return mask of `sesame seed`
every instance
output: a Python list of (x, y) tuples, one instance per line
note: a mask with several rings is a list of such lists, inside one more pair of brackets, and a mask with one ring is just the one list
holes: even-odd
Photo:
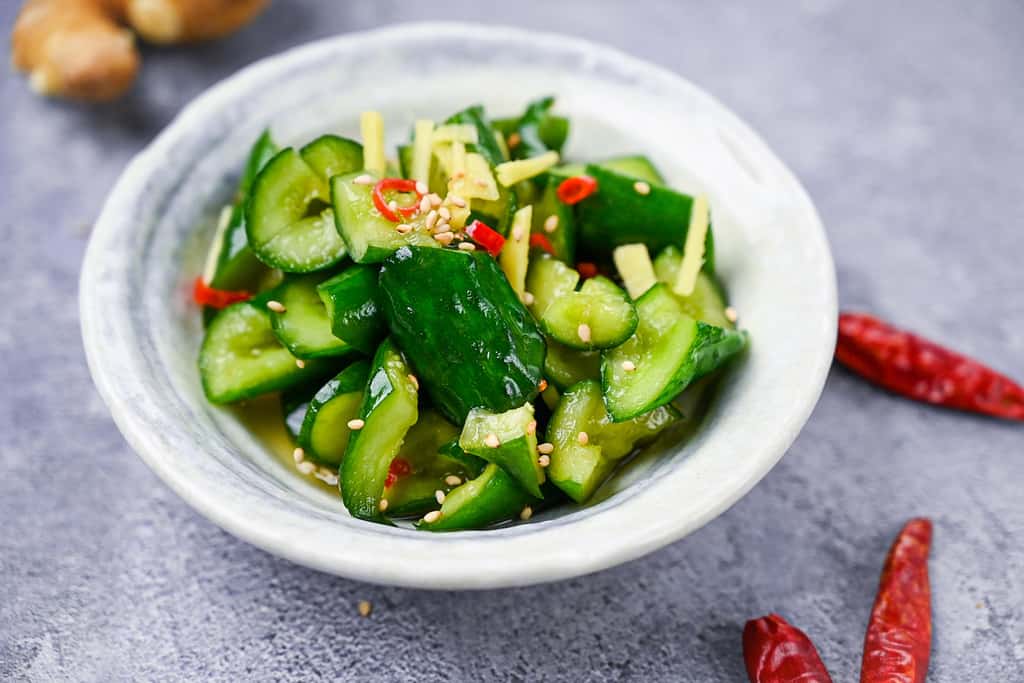
[(585, 323), (581, 323), (577, 329), (577, 334), (580, 340), (588, 344), (591, 340), (591, 328)]
[(434, 235), (434, 239), (439, 242), (445, 245), (449, 244), (453, 241), (454, 237), (454, 233), (449, 230)]
[(543, 227), (546, 232), (550, 233), (554, 232), (557, 228), (559, 223), (559, 218), (556, 214), (552, 214), (547, 217), (544, 222)]
[(467, 202), (462, 198), (458, 196), (449, 195), (448, 199), (450, 203), (457, 207), (462, 208), (466, 208)]
[(488, 183), (482, 179), (477, 179), (476, 178), (475, 183), (478, 187), (482, 189), (486, 189), (488, 187)]
[(735, 308), (728, 306), (724, 312), (726, 318), (731, 322), (735, 323), (738, 319), (738, 314)]
[(549, 467), (551, 461), (550, 456), (546, 454), (541, 454), (538, 459), (538, 465), (543, 468)]
[(633, 186), (634, 190), (639, 194), (644, 195), (648, 195), (651, 190), (651, 186), (647, 182), (641, 181), (636, 181)]
[(542, 379), (538, 385), (538, 389), (540, 392), (544, 392), (548, 387), (548, 383), (546, 379)]
[(286, 307), (280, 302), (275, 300), (271, 300), (266, 303), (266, 307), (270, 310), (277, 313), (283, 313), (286, 311)]
[(630, 360), (624, 360), (621, 364), (622, 369), (627, 372), (631, 372), (636, 370), (636, 366), (634, 362)]
[(304, 369), (305, 367), (305, 361), (301, 359), (296, 359), (295, 362), (296, 366), (300, 369)]
[(507, 140), (507, 144), (509, 148), (514, 148), (518, 146), (521, 141), (521, 136), (516, 132), (511, 133)]
[(580, 445), (586, 445), (589, 441), (589, 435), (584, 431), (580, 431), (577, 436), (577, 440)]
[(458, 246), (459, 249), (465, 251), (475, 251), (476, 247), (472, 242), (461, 242)]
[(522, 240), (525, 236), (523, 227), (518, 225), (513, 228), (512, 233), (512, 237), (514, 241), (518, 242)]
[(526, 427), (526, 435), (535, 435), (537, 427), (537, 420), (531, 420)]
[(523, 302), (527, 305), (531, 305), (534, 303), (535, 299), (534, 295), (528, 291), (524, 291), (523, 296)]
[(441, 197), (437, 193), (433, 193), (428, 196), (432, 206), (435, 208), (440, 207), (442, 203)]
[(312, 474), (316, 469), (316, 465), (309, 461), (304, 460), (296, 465), (297, 470), (302, 474), (307, 475)]
[(387, 205), (389, 209), (393, 212), (397, 211), (398, 210), (398, 206), (397, 201), (393, 200), (391, 200)]
[(365, 425), (365, 421), (362, 419), (356, 418), (348, 421), (347, 424), (348, 428), (354, 431), (361, 430)]
[(454, 174), (453, 173), (452, 179), (457, 180), (463, 179), (466, 175), (464, 171), (459, 171)]
[(430, 201), (428, 197), (424, 196), (420, 201), (419, 208), (421, 212), (427, 212), (431, 207)]
[(545, 442), (538, 445), (537, 448), (538, 452), (545, 455), (549, 454), (553, 452), (554, 448), (553, 443)]
[(440, 519), (441, 515), (441, 510), (435, 510), (424, 514), (423, 521), (427, 523), (431, 523), (435, 522)]
[(443, 504), (445, 500), (446, 495), (443, 490), (439, 489), (435, 491), (434, 497), (438, 504)]
[(501, 444), (501, 442), (497, 435), (491, 433), (486, 436), (484, 440), (484, 444), (490, 448), (498, 448)]
[(435, 235), (440, 233), (445, 232), (452, 230), (450, 224), (442, 220), (438, 222), (434, 229)]
[(451, 214), (450, 210), (446, 207), (441, 207), (438, 211), (439, 216), (445, 221), (451, 221)]
[(461, 478), (455, 475), (449, 475), (445, 477), (445, 482), (448, 486), (452, 486), (452, 487), (460, 485), (462, 482)]
[(293, 451), (292, 455), (295, 463), (297, 464), (301, 462), (305, 459), (305, 453), (304, 449), (300, 447), (296, 447)]
[(353, 181), (353, 183), (361, 185), (369, 185), (374, 184), (374, 179), (370, 175), (366, 174), (361, 175), (356, 177)]
[(409, 373), (406, 378), (411, 382), (416, 390), (419, 390), (420, 386), (416, 375)]
[(396, 231), (401, 234), (407, 234), (412, 230), (412, 226), (407, 224), (401, 223), (396, 226)]
[(379, 502), (378, 506), (379, 512), (383, 512), (387, 510), (389, 502), (386, 498), (382, 498)]
[(428, 229), (432, 229), (436, 223), (438, 218), (437, 211), (431, 210), (427, 215), (425, 221), (425, 225)]
[(324, 468), (321, 468), (313, 475), (328, 485), (333, 486), (338, 484), (338, 476), (334, 473)]
[(521, 520), (526, 521), (532, 517), (533, 511), (530, 506), (525, 506), (521, 511), (519, 516)]
[(422, 195), (426, 195), (429, 191), (429, 187), (425, 182), (421, 181), (417, 181), (415, 184), (415, 188), (417, 193)]
[(372, 610), (372, 606), (371, 602), (363, 600), (359, 602), (357, 606), (358, 612), (362, 617), (367, 617), (371, 614)]

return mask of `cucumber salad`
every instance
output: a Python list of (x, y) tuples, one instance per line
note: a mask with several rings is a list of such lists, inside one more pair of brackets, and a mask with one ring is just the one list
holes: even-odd
[(669, 188), (653, 163), (640, 154), (582, 163), (561, 158), (570, 121), (553, 113), (553, 97), (531, 102), (520, 116), (491, 120), (480, 105), (465, 109), (442, 121), (418, 120), (394, 159), (386, 153), (382, 115), (374, 111), (361, 115), (361, 141), (326, 134), (299, 148), (277, 146), (268, 130), (254, 143), (233, 203), (224, 210), (202, 275), (195, 280), (194, 299), (205, 308), (207, 325), (198, 360), (203, 390), (213, 404), (241, 403), (267, 393), (279, 397), (297, 471), (337, 487), (344, 506), (357, 518), (386, 524), (409, 519), (421, 530), (479, 529), (530, 517), (545, 506), (590, 500), (612, 473), (656, 440), (677, 438), (699, 420), (703, 394), (718, 372), (748, 344), (715, 274), (712, 223), (707, 200)]

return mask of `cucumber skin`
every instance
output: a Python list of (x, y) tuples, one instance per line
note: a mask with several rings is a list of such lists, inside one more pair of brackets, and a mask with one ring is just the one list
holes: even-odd
[(400, 249), (382, 265), (380, 277), (382, 307), (392, 335), (415, 369), (424, 388), (442, 413), (457, 424), (463, 424), (471, 408), (482, 407), (495, 412), (503, 412), (532, 401), (538, 394), (546, 348), (543, 337), (532, 317), (515, 294), (496, 262), (487, 253), (405, 247)]
[(363, 149), (361, 144), (353, 140), (330, 134), (326, 134), (317, 138), (300, 149), (299, 154), (308, 165), (321, 177), (329, 181), (332, 176), (353, 172), (363, 168)]
[[(626, 293), (614, 283), (603, 276), (596, 276), (585, 281), (582, 288), (567, 295), (552, 303), (541, 316), (540, 325), (546, 334), (565, 346), (578, 351), (593, 351), (616, 347), (632, 336), (637, 328), (639, 318), (635, 307)], [(594, 339), (590, 342), (584, 342), (579, 339), (576, 326), (568, 325), (573, 329), (565, 329), (564, 325), (557, 318), (561, 308), (568, 305), (573, 297), (587, 297), (597, 287), (618, 290), (621, 294), (621, 303), (626, 312), (622, 318), (624, 324), (614, 336), (602, 340)], [(594, 292), (593, 296), (600, 296), (600, 292)]]
[(333, 334), (363, 353), (372, 354), (387, 335), (387, 328), (379, 303), (378, 269), (371, 266), (356, 264), (318, 285), (318, 293), (327, 308)]
[(462, 487), (479, 486), (479, 491), (465, 501), (455, 511), (446, 511), (438, 520), (432, 523), (421, 522), (416, 527), (421, 530), (440, 532), (470, 529), (480, 529), (514, 517), (528, 504), (534, 500), (509, 474), (495, 464), (489, 464), (480, 476), (455, 488), (449, 496), (454, 496)]
[(338, 462), (323, 458), (312, 445), (312, 434), (319, 411), (325, 404), (342, 395), (357, 392), (361, 393), (366, 385), (370, 370), (370, 365), (368, 361), (362, 360), (354, 363), (340, 372), (320, 388), (309, 401), (300, 429), (296, 437), (298, 445), (304, 449), (306, 457), (321, 465), (338, 466)]
[[(528, 434), (527, 426), (534, 418), (533, 405), (528, 403), (521, 407), (504, 413), (494, 413), (480, 409), (473, 410), (468, 417), (459, 440), (459, 446), (465, 451), (498, 465), (515, 479), (532, 496), (541, 498), (540, 484), (544, 481), (544, 471), (538, 464), (536, 433)], [(489, 432), (499, 436), (500, 444), (495, 448), (489, 447), (483, 442)], [(516, 435), (509, 439), (509, 433)]]
[[(294, 316), (302, 309), (293, 300), (292, 289), (310, 287), (312, 294), (318, 298), (316, 285), (310, 283), (323, 278), (316, 275), (299, 275), (288, 277), (272, 291), (268, 292), (268, 297), (279, 301), (285, 305), (286, 309), (284, 313), (269, 312), (274, 332), (280, 342), (297, 358), (305, 360), (324, 357), (342, 357), (350, 355), (357, 349), (345, 340), (332, 335), (329, 346), (311, 347), (303, 343), (300, 333), (297, 337), (289, 326), (289, 315)], [(311, 323), (322, 322), (329, 326), (329, 319), (321, 320), (308, 320), (304, 322)]]

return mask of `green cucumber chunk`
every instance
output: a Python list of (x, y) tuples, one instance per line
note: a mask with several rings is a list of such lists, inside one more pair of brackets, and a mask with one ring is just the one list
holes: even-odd
[(600, 380), (600, 353), (595, 351), (591, 352), (580, 351), (566, 346), (548, 337), (544, 369), (546, 378), (560, 389), (566, 389), (579, 382), (588, 379)]
[(503, 153), (494, 136), (494, 130), (486, 115), (484, 108), (480, 105), (474, 105), (450, 116), (444, 123), (449, 124), (468, 124), (474, 126), (477, 131), (477, 143), (466, 144), (467, 151), (481, 154), (492, 167), (504, 161)]
[(336, 264), (345, 254), (345, 245), (333, 229), (333, 214), (327, 206), (329, 191), (325, 178), (313, 170), (293, 148), (286, 148), (273, 158), (256, 177), (246, 211), (246, 228), (248, 241), (257, 257), (267, 265), (288, 272), (312, 272)]
[(317, 292), (325, 307), (333, 336), (343, 340), (363, 353), (372, 354), (387, 334), (387, 329), (379, 304), (378, 268), (359, 264), (351, 266), (335, 276), (318, 285)]
[(458, 486), (447, 495), (440, 509), (440, 517), (434, 522), (420, 522), (417, 526), (420, 530), (437, 531), (448, 531), (484, 528), (517, 516), (524, 507), (534, 500), (508, 473), (496, 464), (489, 464), (479, 476)]
[[(698, 275), (693, 292), (688, 296), (677, 296), (684, 311), (689, 316), (706, 323), (727, 329), (735, 329), (735, 324), (727, 318), (725, 311), (727, 305), (723, 288), (713, 274), (702, 270)], [(673, 245), (662, 250), (654, 260), (654, 269), (657, 279), (670, 287), (674, 285), (682, 259), (682, 251)]]
[(542, 376), (545, 347), (542, 335), (494, 259), (485, 253), (445, 249), (403, 247), (383, 263), (380, 271), (381, 305), (393, 338), (405, 352), (423, 388), (443, 414), (457, 424), (463, 423), (472, 408), (481, 407), (500, 413), (535, 399)]
[[(541, 192), (539, 199), (534, 205), (532, 233), (544, 235), (548, 240), (552, 247), (555, 257), (567, 263), (575, 262), (576, 238), (575, 217), (571, 206), (565, 204), (558, 199), (557, 194), (558, 179), (549, 177)], [(554, 230), (548, 232), (547, 227), (553, 224)]]
[(302, 369), (296, 365), (295, 358), (280, 342), (273, 331), (269, 312), (265, 309), (266, 297), (258, 297), (253, 300), (232, 305), (219, 312), (208, 327), (199, 353), (199, 370), (204, 391), (209, 402), (220, 404), (251, 398), (261, 394), (283, 390), (303, 382), (323, 371), (322, 365), (310, 360)]
[(536, 497), (541, 498), (540, 484), (544, 482), (544, 472), (538, 463), (536, 428), (533, 404), (527, 403), (522, 406), (502, 413), (496, 413), (480, 408), (472, 410), (467, 417), (458, 443), (462, 449), (500, 466), (514, 478), (527, 492)]
[(302, 158), (314, 172), (322, 178), (328, 180), (336, 175), (349, 173), (363, 168), (363, 152), (362, 145), (355, 141), (335, 135), (328, 134), (319, 137), (302, 148), (299, 153)]
[(306, 359), (327, 356), (343, 356), (354, 352), (353, 346), (334, 335), (326, 306), (318, 293), (318, 286), (324, 279), (323, 275), (314, 274), (288, 277), (267, 296), (283, 304), (285, 310), (281, 312), (270, 311), (273, 329), (278, 338), (296, 358)]
[(527, 273), (526, 284), (526, 291), (532, 295), (533, 300), (529, 307), (530, 311), (537, 319), (541, 319), (553, 302), (568, 296), (574, 292), (580, 279), (579, 273), (564, 262), (548, 255), (535, 252), (531, 257)]
[(410, 370), (400, 352), (390, 340), (385, 340), (375, 354), (358, 417), (364, 421), (363, 427), (352, 433), (341, 464), (339, 482), (343, 503), (353, 516), (364, 520), (383, 521), (379, 507), (391, 461), (398, 453), (408, 430), (418, 420), (417, 387), (410, 377)]
[[(547, 438), (554, 447), (547, 473), (550, 481), (577, 502), (584, 502), (597, 490), (616, 466), (617, 461), (633, 452), (636, 448), (652, 440), (669, 425), (680, 419), (679, 413), (670, 406), (664, 406), (625, 422), (613, 422), (603, 403), (600, 383), (588, 379), (572, 387), (563, 394), (547, 428)], [(585, 443), (581, 443), (581, 432), (587, 435)]]
[[(629, 155), (610, 158), (591, 164), (629, 177), (635, 180), (642, 180), (656, 186), (665, 186), (665, 181), (659, 170), (645, 155)], [(548, 172), (560, 182), (566, 178), (586, 173), (587, 163), (571, 163), (557, 166)]]
[(358, 416), (370, 368), (369, 361), (358, 361), (343, 370), (319, 389), (309, 402), (297, 438), (297, 443), (305, 452), (306, 457), (321, 465), (338, 466), (345, 454), (352, 432), (347, 423)]
[[(540, 119), (538, 126), (538, 136), (545, 147), (550, 150), (561, 151), (568, 137), (570, 126), (569, 119), (548, 113)], [(492, 124), (495, 129), (502, 133), (506, 140), (516, 131), (522, 117), (506, 117), (492, 120)]]
[(684, 307), (664, 284), (658, 283), (636, 301), (640, 319), (635, 335), (621, 345), (604, 353), (602, 357), (602, 380), (606, 407), (616, 421), (623, 421), (648, 412), (671, 401), (693, 381), (718, 369), (744, 348), (747, 342), (747, 333), (724, 329), (698, 321), (686, 314)]
[(554, 97), (548, 96), (529, 103), (516, 125), (516, 131), (519, 136), (519, 143), (509, 150), (513, 159), (525, 159), (541, 155), (548, 151), (549, 147), (545, 144), (540, 134), (540, 127), (554, 103)]
[(402, 246), (441, 247), (421, 221), (407, 221), (414, 229), (404, 235), (396, 231), (396, 224), (383, 217), (373, 204), (372, 195), (373, 185), (353, 182), (364, 173), (352, 173), (334, 177), (331, 182), (331, 199), (334, 209), (335, 227), (347, 246), (348, 252), (352, 259), (358, 263), (374, 263), (382, 261)]
[(615, 347), (629, 338), (637, 328), (638, 318), (636, 309), (626, 292), (610, 280), (601, 275), (586, 280), (578, 291), (571, 292), (552, 301), (541, 316), (540, 323), (545, 332), (557, 341), (571, 348), (588, 351)]

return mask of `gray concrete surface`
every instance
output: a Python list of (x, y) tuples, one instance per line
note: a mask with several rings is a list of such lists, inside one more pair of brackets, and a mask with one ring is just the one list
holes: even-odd
[[(834, 246), (843, 306), (868, 309), (950, 342), (1021, 378), (1024, 374), (1023, 229), (1024, 5), (1018, 2), (933, 2), (671, 3), (521, 2), (500, 7), (480, 2), (280, 2), (256, 25), (221, 43), (196, 48), (147, 50), (142, 84), (119, 106), (83, 108), (38, 100), (9, 72), (0, 77), (0, 284), (5, 312), (0, 339), (0, 680), (354, 680), (743, 681), (739, 639), (744, 620), (775, 609), (811, 633), (838, 682), (856, 680), (863, 633), (885, 549), (905, 518), (925, 513), (937, 521), (932, 569), (935, 627), (931, 682), (1024, 681), (1024, 427), (944, 412), (890, 397), (835, 369), (814, 417), (782, 463), (745, 499), (694, 536), (641, 560), (590, 577), (534, 588), (473, 594), (415, 592), (354, 583), (299, 568), (239, 542), (193, 512), (148, 471), (124, 444), (91, 385), (79, 340), (75, 283), (89, 225), (122, 166), (194, 95), (240, 66), (306, 40), (398, 21), (440, 17), (509, 23), (568, 32), (607, 42), (669, 67), (704, 85), (754, 125), (803, 179), (818, 205)], [(5, 1), (0, 16), (9, 27), (18, 3)], [(362, 598), (376, 605), (371, 619), (355, 613)]]

